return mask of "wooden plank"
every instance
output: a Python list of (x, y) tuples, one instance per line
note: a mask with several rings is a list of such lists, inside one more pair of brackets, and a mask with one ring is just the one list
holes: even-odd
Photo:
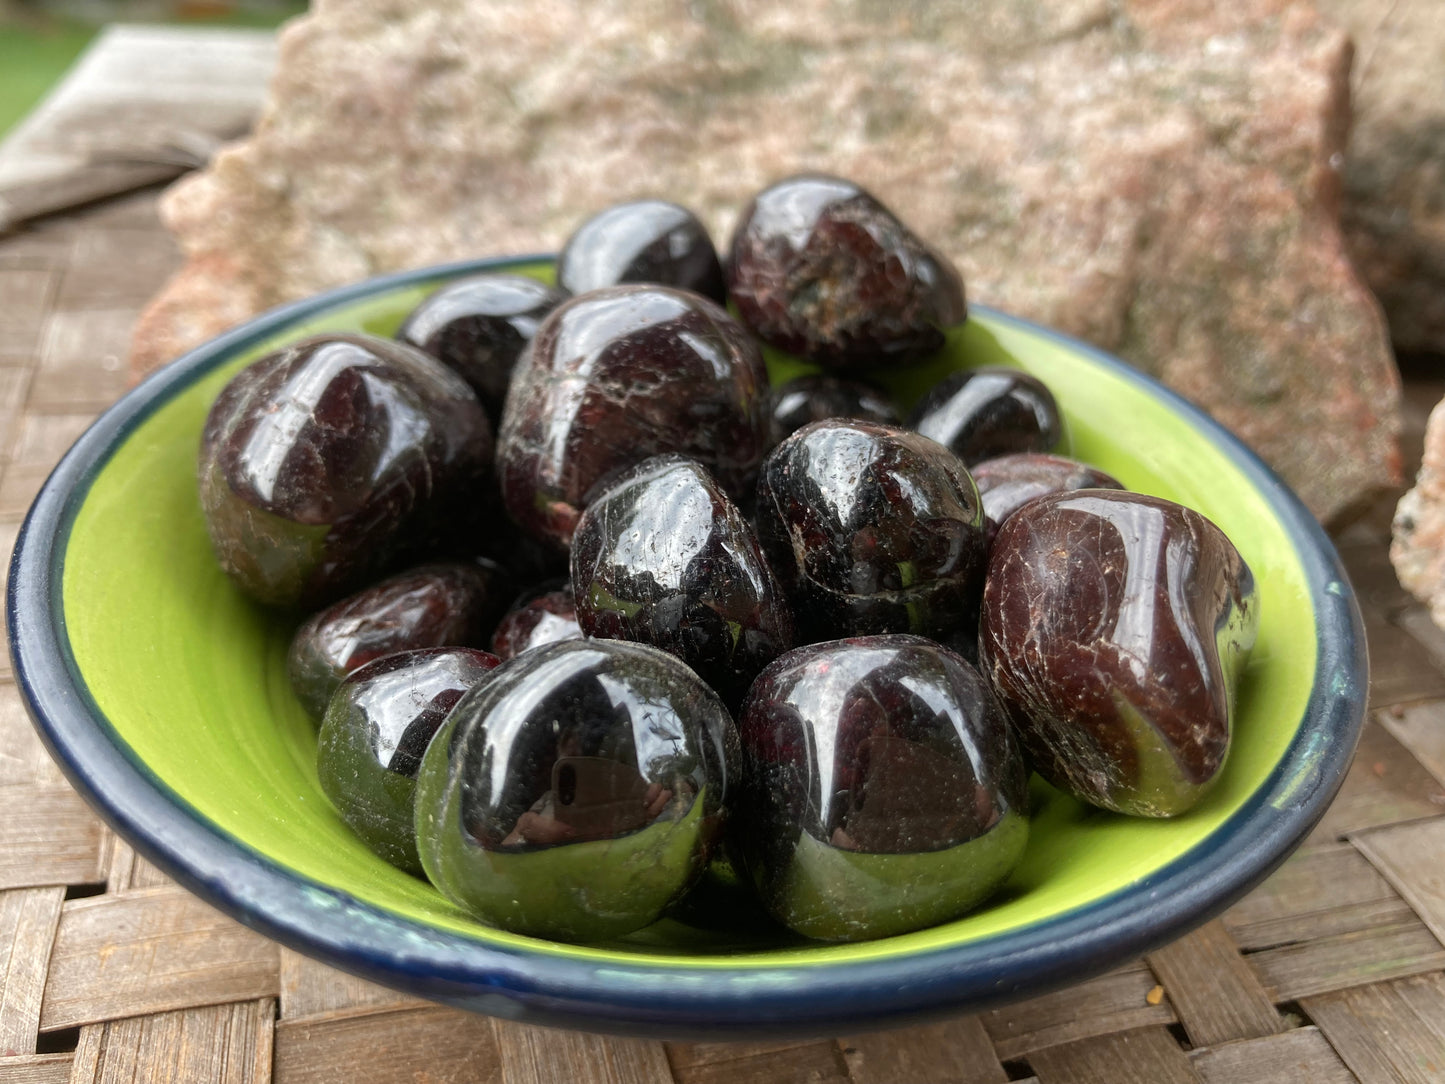
[(70, 1078), (71, 1084), (136, 1084), (153, 1081), (203, 1081), (218, 1084), (267, 1084), (271, 1080), (272, 1034), (275, 1011), (275, 1000), (266, 999), (127, 1018), (85, 1029), (101, 1037), (78, 1045)]
[(1147, 962), (1164, 987), (1192, 1043), (1197, 1047), (1273, 1035), (1288, 1029), (1222, 923), (1213, 921), (1147, 957)]
[(1223, 915), (1222, 921), (1230, 936), (1242, 950), (1258, 950), (1409, 921), (1414, 914), (1385, 879), (1353, 846), (1345, 842), (1305, 848), (1290, 858), (1277, 872)]
[(1165, 1028), (1146, 1028), (1100, 1036), (1038, 1051), (1030, 1055), (1029, 1063), (1041, 1084), (1200, 1084), (1201, 1078), (1194, 1070), (1189, 1059)]
[(108, 894), (68, 901), (64, 906), (47, 979), (41, 1019), (42, 1031), (137, 1015), (275, 996), (279, 987), (278, 946), (220, 914), (180, 888), (166, 887), (113, 896)]
[(1418, 818), (1436, 816), (1445, 811), (1445, 787), (1425, 770), (1410, 752), (1377, 722), (1372, 720), (1363, 729), (1360, 744), (1340, 792), (1308, 839), (1311, 844), (1336, 841), (1362, 829)]
[(0, 976), (4, 979), (0, 992), (0, 1056), (35, 1053), (47, 967), (55, 937), (64, 895), (62, 886), (0, 892)]
[(1354, 843), (1400, 894), (1441, 942), (1445, 944), (1445, 816), (1366, 832), (1354, 838)]
[(1445, 669), (1445, 631), (1435, 625), (1426, 609), (1418, 605), (1414, 605), (1396, 614), (1391, 621), (1404, 632), (1421, 645), (1433, 660), (1437, 668)]
[(93, 413), (63, 414), (27, 413), (19, 423), (11, 457), (0, 483), (0, 519), (19, 519), (25, 515), (44, 481), (62, 456), (95, 419)]
[(366, 981), (329, 967), (291, 950), (280, 948), (280, 1010), (283, 1019), (295, 1019), (353, 1009), (427, 1004), (418, 999)]
[(663, 1044), (654, 1041), (619, 1039), (564, 1030), (541, 1028), (495, 1019), (491, 1023), (502, 1084), (553, 1084), (564, 1080), (571, 1084), (672, 1084), (673, 1076)]
[(1445, 1079), (1445, 977), (1437, 974), (1343, 991), (1306, 999), (1301, 1004), (1356, 1076), (1363, 1082), (1390, 1081), (1405, 1084), (1436, 1084)]
[(100, 863), (102, 826), (77, 793), (66, 785), (14, 784), (0, 789), (0, 805), (7, 813), (0, 821), (0, 889), (62, 884), (92, 883), (103, 879)]
[(1378, 709), (1394, 704), (1445, 696), (1445, 674), (1436, 663), (1434, 657), (1416, 638), (1372, 611), (1365, 611), (1363, 615), (1367, 640), (1370, 650), (1370, 679), (1369, 702), (1371, 707)]
[(1419, 605), (1413, 596), (1401, 586), (1389, 558), (1388, 537), (1383, 545), (1374, 540), (1349, 541), (1341, 540), (1335, 546), (1347, 570), (1351, 585), (1363, 610), (1371, 610), (1390, 621), (1405, 610)]
[(817, 1039), (787, 1039), (785, 1040), (721, 1042), (667, 1042), (665, 1046), (671, 1069), (675, 1072), (709, 1064), (756, 1058), (806, 1045), (816, 1045)]
[(127, 389), (127, 379), (124, 363), (137, 313), (134, 307), (100, 310), (53, 310), (46, 327), (39, 363), (30, 389), (29, 410), (62, 413), (97, 413), (107, 407)]
[(1445, 700), (1433, 700), (1381, 713), (1379, 717), (1381, 724), (1401, 745), (1407, 749), (1436, 780), (1445, 786)]
[(1272, 1000), (1277, 1003), (1375, 982), (1445, 969), (1445, 950), (1423, 923), (1416, 919), (1404, 923), (1260, 951), (1247, 957)]
[(87, 228), (80, 233), (72, 260), (60, 282), (56, 306), (67, 311), (126, 308), (139, 311), (181, 264), (181, 254), (176, 243), (157, 221), (154, 225), (126, 228)]
[(54, 271), (45, 269), (7, 268), (0, 265), (0, 348), (0, 360), (29, 362), (37, 355), (44, 322), (58, 283), (58, 277)]
[[(282, 1019), (275, 1027), (274, 1084), (498, 1084), (503, 1078), (489, 1018), (432, 1005), (377, 1012), (323, 1015), (297, 1020)], [(556, 1082), (589, 1079), (584, 1076), (557, 1076)]]
[(1317, 1027), (1303, 1027), (1277, 1035), (1192, 1051), (1189, 1056), (1195, 1070), (1205, 1084), (1278, 1084), (1283, 1081), (1298, 1081), (1304, 1084), (1361, 1084)]
[[(0, 787), (10, 784), (45, 784), (53, 786), (65, 786), (64, 777), (43, 745), (26, 711), (17, 687), (11, 681), (0, 681)], [(0, 527), (0, 548), (10, 539)]]
[(0, 1084), (69, 1084), (73, 1054), (67, 1052), (41, 1055), (27, 1055), (0, 1058)]
[(980, 1019), (994, 1043), (999, 1059), (1011, 1061), (1042, 1048), (1148, 1025), (1161, 1025), (1176, 1022), (1175, 1012), (1167, 997), (1152, 1006), (1146, 998), (1158, 983), (1154, 975), (1142, 962), (1057, 992), (982, 1014)]
[[(15, 444), (20, 424), (20, 415), (31, 380), (31, 370), (25, 367), (13, 366), (0, 367), (0, 462), (8, 461), (11, 449)], [(4, 359), (0, 357), (0, 366), (4, 365)]]
[(856, 1084), (915, 1084), (922, 1081), (947, 1081), (951, 1084), (1007, 1084), (1008, 1077), (980, 1020), (974, 1015), (928, 1025), (863, 1035), (839, 1041), (851, 1080)]
[[(673, 1076), (677, 1084), (779, 1084), (783, 1082), (803, 1084), (845, 1084), (851, 1080), (842, 1054), (835, 1042), (822, 1041), (789, 1046), (768, 1052), (726, 1060), (713, 1061), (684, 1068), (674, 1067)], [(540, 1077), (526, 1084), (553, 1084), (554, 1080), (576, 1079), (572, 1077), (558, 1076), (554, 1078)]]

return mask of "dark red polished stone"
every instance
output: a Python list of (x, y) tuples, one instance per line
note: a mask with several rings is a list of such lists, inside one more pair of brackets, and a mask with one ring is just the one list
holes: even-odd
[(766, 668), (750, 692), (739, 722), (744, 772), (729, 832), (750, 879), (774, 917), (805, 935), (834, 941), (893, 935), (951, 919), (981, 902), (1004, 880), (1022, 855), (1027, 837), (1026, 771), (1005, 718), (977, 671), (956, 654), (920, 636), (886, 635), (800, 646)]
[(532, 936), (585, 942), (615, 937), (653, 922), (701, 876), (720, 833), (736, 775), (737, 737), (732, 720), (716, 694), (677, 658), (644, 644), (593, 639), (546, 644), (505, 662), (457, 705), (427, 751), (418, 779), (415, 819), (421, 861), (430, 880), (449, 898), (490, 924)]
[(471, 532), (490, 503), (491, 427), (476, 397), (461, 377), (419, 350), (397, 342), (358, 334), (330, 334), (307, 339), (261, 358), (231, 381), (213, 404), (203, 431), (199, 467), (200, 495), (210, 537), (222, 568), (249, 594), (267, 604), (316, 608), (352, 590), (411, 555), (433, 553)]
[(772, 444), (777, 444), (806, 424), (836, 417), (857, 418), (898, 425), (902, 422), (897, 409), (884, 392), (864, 382), (823, 375), (811, 375), (796, 378), (773, 389), (771, 404)]
[(1092, 488), (1124, 490), (1124, 486), (1107, 473), (1071, 458), (1044, 453), (1025, 452), (992, 458), (971, 466), (970, 472), (979, 490), (988, 524), (990, 542), (996, 534), (999, 525), (1025, 503), (1043, 495)]
[(579, 624), (588, 635), (649, 643), (683, 659), (731, 705), (735, 708), (760, 670), (793, 644), (792, 620), (783, 591), (765, 559), (749, 522), (702, 466), (671, 453), (648, 460), (613, 477), (593, 499), (581, 518), (572, 542), (571, 569)]
[(614, 205), (589, 218), (570, 236), (557, 258), (557, 284), (574, 295), (625, 283), (653, 283), (694, 291), (722, 305), (726, 300), (726, 287), (718, 255), (707, 230), (692, 212), (674, 203), (652, 198)]
[(963, 282), (949, 260), (931, 249), (873, 196), (850, 181), (812, 173), (786, 179), (759, 193), (744, 211), (733, 236), (728, 271), (730, 296), (742, 319), (766, 343), (828, 367), (854, 370), (920, 360), (940, 349), (946, 330), (966, 320)]
[(1186, 811), (1218, 780), (1229, 749), (1238, 680), (1258, 629), (1259, 604), (1252, 573), (1228, 538), (1201, 514), (1159, 498), (1102, 489), (1043, 496), (1019, 509), (1002, 526), (991, 551), (980, 632), (981, 665), (1018, 730), (1036, 769), (1054, 785), (1102, 808), (1143, 816), (1168, 816)]
[(770, 563), (791, 597), (801, 642), (883, 632), (909, 632), (943, 639), (975, 623), (986, 559), (983, 507), (967, 470), (948, 449), (913, 432), (875, 422), (835, 419), (806, 425), (771, 452), (759, 476), (757, 510), (758, 535)]
[(440, 562), (412, 568), (341, 600), (303, 622), (293, 637), (288, 654), (288, 673), (294, 692), (314, 717), (320, 719), (337, 688), (348, 674), (382, 656), (414, 649), (447, 646), (481, 647), (485, 644), (516, 586), (502, 569), (489, 563)]
[(915, 407), (909, 419), (909, 427), (951, 448), (969, 467), (984, 460), (1013, 453), (1053, 451), (1061, 442), (1065, 428), (1054, 396), (1040, 380), (1019, 370), (992, 367), (951, 373), (931, 389)]
[(460, 697), (499, 664), (498, 658), (485, 652), (459, 647), (433, 647), (386, 655), (353, 672), (339, 687), (325, 714), (318, 742), (317, 774), (323, 791), (345, 821), (375, 853), (393, 865), (420, 874), (413, 820), (415, 778), (428, 744)]
[(554, 310), (520, 360), (504, 414), (498, 449), (498, 471), (507, 510), (529, 532), (558, 546), (568, 546), (589, 490), (605, 475), (662, 452), (678, 452), (703, 464), (734, 497), (749, 488), (768, 442), (767, 376), (758, 347), (724, 309), (697, 295), (662, 286), (620, 286), (581, 295)]
[(565, 588), (543, 592), (515, 606), (502, 617), (493, 634), (491, 651), (504, 660), (544, 644), (583, 638), (584, 634), (577, 620), (575, 601), (569, 584)]
[(476, 393), (493, 425), (498, 424), (516, 361), (546, 315), (567, 297), (566, 293), (526, 276), (499, 273), (466, 277), (440, 287), (409, 314), (397, 332), (397, 339), (423, 350), (460, 374)]

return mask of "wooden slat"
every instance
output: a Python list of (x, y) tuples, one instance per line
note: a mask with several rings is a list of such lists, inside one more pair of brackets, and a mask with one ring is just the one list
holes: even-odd
[(975, 1015), (924, 1026), (862, 1035), (839, 1041), (851, 1079), (856, 1084), (914, 1084), (921, 1081), (947, 1081), (951, 1084), (1006, 1084), (1008, 1077), (980, 1020)]
[(128, 1018), (90, 1026), (74, 1057), (69, 1084), (138, 1084), (142, 1082), (203, 1081), (213, 1084), (269, 1084), (271, 1073), (275, 1001), (267, 999)]
[(1401, 707), (1396, 711), (1381, 712), (1380, 722), (1441, 784), (1445, 786), (1445, 701), (1436, 700)]
[(273, 1079), (276, 1084), (498, 1084), (503, 1080), (490, 1020), (485, 1017), (432, 1005), (384, 1011), (331, 1014), (277, 1022)]
[(1029, 1062), (1041, 1084), (1200, 1084), (1201, 1078), (1194, 1070), (1189, 1059), (1164, 1028), (1146, 1028), (1087, 1039), (1038, 1051), (1030, 1055)]
[(102, 879), (99, 865), (102, 827), (81, 798), (66, 785), (11, 784), (0, 795), (7, 813), (0, 821), (0, 889), (50, 884), (92, 883)]
[(87, 229), (80, 234), (72, 261), (65, 272), (59, 288), (56, 304), (62, 310), (74, 311), (94, 309), (106, 310), (121, 307), (134, 310), (142, 307), (180, 265), (180, 253), (177, 244), (165, 231), (151, 226), (140, 227)]
[(1336, 841), (1362, 829), (1418, 818), (1435, 816), (1445, 812), (1445, 788), (1423, 768), (1410, 752), (1376, 721), (1369, 721), (1363, 730), (1359, 747), (1339, 794), (1309, 838), (1310, 844)]
[(57, 285), (58, 277), (54, 271), (42, 269), (10, 268), (0, 266), (0, 336), (0, 359), (30, 361), (37, 352), (45, 318)]
[(115, 896), (105, 895), (68, 901), (63, 908), (47, 980), (41, 1020), (43, 1031), (135, 1015), (275, 996), (279, 987), (277, 946), (218, 913), (181, 889), (168, 887)]
[(105, 310), (53, 311), (45, 332), (43, 345), (28, 399), (29, 410), (56, 413), (95, 413), (107, 407), (126, 390), (127, 379), (124, 364), (136, 315), (132, 307)]
[(0, 1058), (0, 1084), (68, 1084), (71, 1072), (72, 1054), (67, 1052), (41, 1055), (28, 1055)]
[(336, 970), (295, 952), (280, 948), (280, 1006), (282, 1019), (294, 1019), (337, 1012), (351, 1009), (424, 1005), (425, 1003), (401, 993), (366, 981)]
[(1221, 922), (1213, 921), (1147, 957), (1149, 965), (1164, 987), (1181, 1024), (1196, 1047), (1267, 1036), (1288, 1029), (1250, 967), (1241, 957), (1238, 949)]
[(1205, 1084), (1280, 1084), (1285, 1081), (1303, 1084), (1361, 1084), (1317, 1027), (1303, 1027), (1277, 1035), (1192, 1051), (1189, 1056), (1195, 1070)]
[(500, 1067), (499, 1080), (504, 1084), (552, 1084), (564, 1080), (578, 1084), (672, 1084), (673, 1077), (663, 1045), (659, 1042), (619, 1039), (562, 1030), (540, 1028), (493, 1019), (493, 1035)]
[[(766, 1053), (726, 1060), (713, 1061), (684, 1068), (674, 1067), (673, 1076), (677, 1084), (780, 1084), (785, 1081), (812, 1084), (845, 1084), (850, 1080), (843, 1056), (835, 1042), (822, 1041), (789, 1046)], [(554, 1080), (568, 1079), (540, 1077), (526, 1084), (554, 1084)]]
[(1410, 921), (1415, 915), (1379, 872), (1349, 843), (1333, 843), (1304, 849), (1293, 856), (1262, 885), (1225, 913), (1222, 920), (1227, 931), (1241, 950), (1270, 948)]
[(1445, 944), (1445, 817), (1409, 823), (1362, 833), (1354, 839), (1355, 844), (1396, 889), (1440, 941)]
[(993, 1041), (1000, 1060), (1009, 1061), (1046, 1047), (1143, 1026), (1175, 1023), (1175, 1012), (1167, 997), (1152, 1006), (1146, 999), (1157, 983), (1154, 974), (1141, 962), (1064, 990), (983, 1014), (979, 1017)]
[(31, 373), (29, 368), (4, 364), (0, 358), (0, 462), (8, 461), (16, 441), (20, 423), (20, 412), (29, 389)]
[(1370, 679), (1369, 702), (1373, 708), (1385, 708), (1391, 704), (1445, 697), (1445, 673), (1437, 666), (1431, 653), (1407, 632), (1372, 611), (1364, 611), (1364, 618), (1367, 640), (1370, 650)]
[(1272, 1000), (1277, 1003), (1369, 983), (1445, 969), (1445, 950), (1423, 923), (1416, 919), (1400, 924), (1261, 951), (1247, 957)]
[(44, 481), (61, 457), (94, 420), (94, 414), (31, 414), (26, 415), (18, 427), (11, 460), (5, 467), (3, 477), (0, 481), (0, 518), (19, 520), (25, 515)]
[(1437, 974), (1325, 994), (1303, 1001), (1302, 1006), (1361, 1082), (1389, 1081), (1404, 1084), (1436, 1084), (1445, 1079), (1445, 976)]
[(0, 892), (0, 978), (4, 979), (0, 993), (0, 1056), (35, 1053), (48, 963), (55, 938), (64, 894), (62, 886)]
[[(11, 681), (0, 681), (0, 786), (15, 784), (38, 784), (65, 787), (64, 777), (44, 747), (26, 711), (17, 687)], [(11, 540), (0, 527), (0, 546)]]
[(748, 1059), (753, 1059), (807, 1045), (816, 1045), (817, 1039), (791, 1039), (789, 1040), (721, 1042), (672, 1042), (664, 1044), (673, 1073), (710, 1064)]

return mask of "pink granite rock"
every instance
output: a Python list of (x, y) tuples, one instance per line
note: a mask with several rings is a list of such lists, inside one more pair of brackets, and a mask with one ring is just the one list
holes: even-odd
[(1422, 463), (1415, 484), (1399, 501), (1393, 523), (1390, 557), (1401, 585), (1429, 606), (1433, 622), (1445, 629), (1445, 400), (1432, 410), (1427, 422)]
[(1318, 0), (1322, 13), (1352, 35), (1359, 55), (1352, 78), (1353, 121), (1344, 169), (1343, 225), (1351, 257), (1384, 306), (1397, 349), (1445, 354), (1445, 12), (1439, 0)]
[(1347, 262), (1338, 225), (1339, 165), (1348, 118), (1349, 43), (1306, 4), (1284, 0), (1039, 0), (948, 6), (836, 0), (583, 3), (579, 0), (444, 0), (421, 6), (394, 0), (323, 0), (284, 33), (271, 103), (254, 135), (170, 192), (165, 209), (191, 260), (141, 322), (134, 361), (144, 371), (246, 313), (379, 271), (465, 257), (555, 248), (582, 218), (614, 200), (657, 195), (691, 206), (723, 241), (750, 194), (776, 178), (809, 168), (858, 180), (961, 267), (970, 297), (1056, 326), (1118, 352), (1205, 406), (1260, 451), (1324, 519), (1341, 515), (1397, 476), (1398, 382), (1380, 313)]

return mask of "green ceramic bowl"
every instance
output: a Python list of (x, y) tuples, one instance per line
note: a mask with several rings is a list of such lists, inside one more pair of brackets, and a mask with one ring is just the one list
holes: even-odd
[[(1243, 683), (1235, 742), (1221, 782), (1196, 809), (1172, 821), (1132, 819), (1092, 810), (1036, 783), (1036, 815), (1026, 856), (1000, 896), (965, 918), (915, 933), (858, 944), (815, 944), (771, 933), (713, 933), (670, 920), (616, 943), (580, 946), (534, 940), (477, 924), (424, 882), (385, 865), (345, 828), (322, 795), (315, 772), (315, 730), (288, 688), (284, 661), (290, 626), (242, 597), (215, 565), (203, 523), (194, 478), (199, 431), (210, 404), (229, 377), (260, 355), (303, 334), (348, 328), (387, 335), (429, 290), (462, 274), (501, 268), (549, 277), (550, 262), (531, 258), (463, 264), (379, 278), (275, 311), (200, 348), (144, 383), (104, 416), (65, 457), (33, 507), (15, 554), (8, 599), (14, 667), (40, 731), (78, 788), (144, 854), (210, 902), (294, 948), (378, 982), (495, 1015), (605, 1030), (672, 1036), (839, 1032), (957, 1010), (974, 1010), (1077, 980), (1143, 953), (1211, 917), (1265, 876), (1310, 830), (1341, 782), (1362, 723), (1367, 671), (1360, 618), (1338, 558), (1311, 517), (1265, 465), (1201, 412), (1116, 359), (1026, 322), (978, 307), (934, 365), (884, 376), (905, 405), (950, 367), (1004, 363), (1034, 372), (1063, 404), (1074, 452), (1132, 488), (1193, 506), (1224, 528), (1259, 580), (1263, 624)], [(771, 357), (775, 378), (800, 367)]]

